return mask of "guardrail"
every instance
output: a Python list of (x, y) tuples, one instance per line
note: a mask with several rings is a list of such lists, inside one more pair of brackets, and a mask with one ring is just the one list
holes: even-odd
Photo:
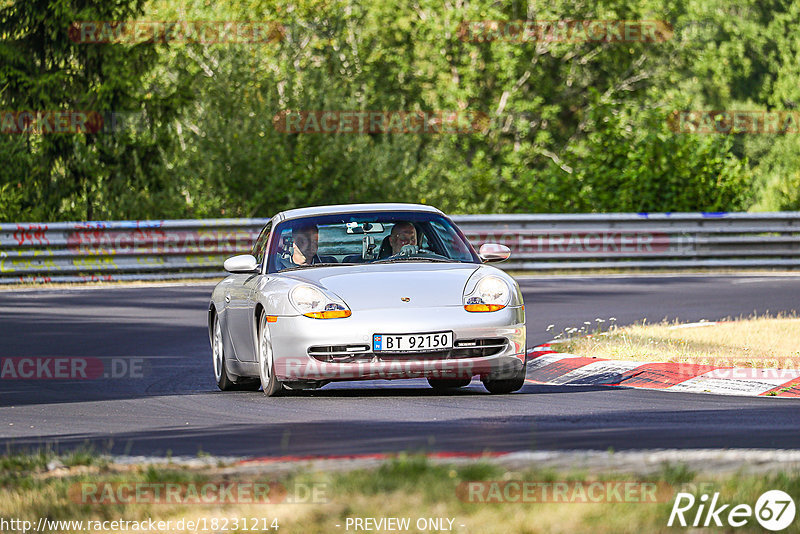
[[(539, 271), (556, 269), (715, 268), (800, 268), (800, 212), (774, 213), (570, 214), (514, 215), (464, 215), (452, 217), (475, 246), (488, 242), (504, 243), (512, 249), (512, 259), (497, 266), (507, 269)], [(70, 223), (0, 223), (0, 283), (63, 282), (213, 278), (224, 276), (221, 266), (226, 257), (248, 251), (267, 219), (211, 219), (205, 220), (121, 221)]]
[(501, 266), (505, 268), (527, 270), (628, 268), (787, 268), (800, 267), (800, 212), (779, 212), (775, 213), (642, 213), (461, 216), (454, 218), (472, 243), (499, 242), (512, 247), (512, 258)]

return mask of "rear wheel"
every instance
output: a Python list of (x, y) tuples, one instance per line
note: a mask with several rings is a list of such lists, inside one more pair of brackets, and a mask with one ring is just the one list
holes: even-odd
[(258, 362), (262, 389), (265, 396), (274, 396), (282, 391), (283, 387), (281, 382), (276, 377), (274, 371), (274, 360), (270, 336), (266, 318), (266, 314), (262, 314), (259, 320), (258, 340)]
[(432, 378), (428, 378), (427, 380), (429, 384), (434, 390), (441, 391), (459, 388), (469, 385), (471, 381), (471, 377), (467, 378), (444, 379)]
[(482, 380), (484, 386), (491, 394), (506, 394), (517, 391), (523, 387), (526, 376), (526, 362), (524, 362), (522, 367), (513, 377), (505, 379), (492, 379), (488, 377)]

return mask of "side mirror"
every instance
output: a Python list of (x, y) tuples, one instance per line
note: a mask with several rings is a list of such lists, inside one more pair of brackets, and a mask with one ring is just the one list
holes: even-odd
[(490, 262), (499, 262), (507, 260), (511, 254), (510, 248), (502, 244), (486, 243), (479, 248), (479, 256), (483, 262), (487, 263)]
[(257, 261), (255, 257), (249, 254), (242, 255), (239, 255), (226, 259), (224, 263), (224, 269), (231, 273), (253, 273), (257, 271), (258, 267)]

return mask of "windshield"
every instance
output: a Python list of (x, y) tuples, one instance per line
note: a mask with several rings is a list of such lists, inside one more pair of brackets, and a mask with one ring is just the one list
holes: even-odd
[(268, 258), (268, 272), (272, 273), (290, 269), (319, 266), (418, 261), (437, 262), (457, 262), (480, 263), (479, 258), (458, 228), (445, 217), (435, 213), (415, 212), (364, 212), (291, 219), (277, 225)]

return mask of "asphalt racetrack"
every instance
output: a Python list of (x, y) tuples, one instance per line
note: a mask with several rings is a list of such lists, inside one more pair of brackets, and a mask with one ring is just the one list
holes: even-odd
[[(195, 455), (199, 452), (232, 456), (347, 455), (407, 450), (465, 452), (556, 449), (735, 448), (800, 448), (800, 405), (795, 399), (738, 397), (615, 388), (527, 385), (517, 394), (490, 396), (477, 379), (462, 391), (445, 395), (435, 394), (424, 380), (346, 382), (268, 399), (259, 392), (218, 392), (214, 383), (205, 316), (212, 285), (205, 285), (0, 292), (0, 359), (20, 357), (83, 357), (102, 360), (105, 371), (121, 376), (88, 380), (0, 379), (0, 445), (4, 449), (49, 446), (60, 451), (90, 443), (97, 449), (118, 454)], [(633, 276), (522, 278), (530, 348), (551, 339), (550, 323), (556, 332), (614, 316), (623, 325), (643, 319), (715, 320), (730, 316), (797, 311), (800, 306), (800, 276), (734, 275)]]

